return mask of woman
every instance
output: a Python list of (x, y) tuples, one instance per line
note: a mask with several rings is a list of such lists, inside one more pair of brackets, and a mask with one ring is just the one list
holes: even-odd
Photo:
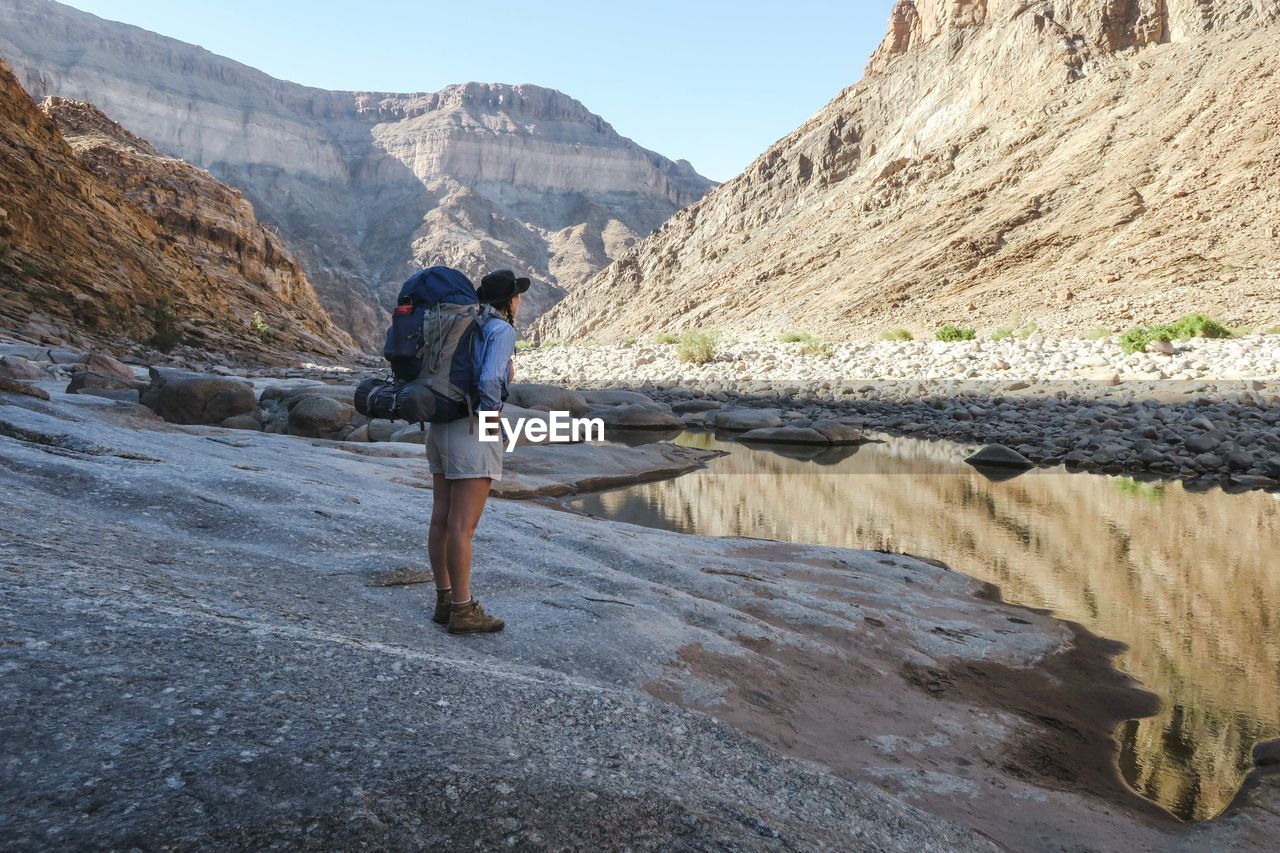
[[(427, 457), (433, 477), (434, 501), (430, 525), (428, 551), (437, 590), (437, 602), (432, 621), (447, 625), (451, 634), (489, 633), (503, 630), (504, 620), (487, 614), (471, 594), (470, 583), (473, 537), (493, 481), (502, 479), (504, 442), (479, 442), (478, 414), (451, 423), (432, 425), (427, 438)], [(512, 370), (516, 339), (514, 324), (522, 293), (528, 290), (529, 278), (518, 278), (509, 269), (485, 275), (477, 292), (480, 302), (487, 306), (481, 310), (478, 333), (473, 336), (473, 363), (479, 364), (477, 411), (500, 411)]]

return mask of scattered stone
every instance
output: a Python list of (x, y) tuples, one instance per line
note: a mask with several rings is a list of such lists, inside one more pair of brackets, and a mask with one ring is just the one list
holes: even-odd
[(974, 454), (964, 460), (965, 462), (976, 467), (997, 467), (1019, 469), (1027, 469), (1034, 468), (1035, 464), (1020, 453), (1002, 444), (994, 443), (984, 447)]

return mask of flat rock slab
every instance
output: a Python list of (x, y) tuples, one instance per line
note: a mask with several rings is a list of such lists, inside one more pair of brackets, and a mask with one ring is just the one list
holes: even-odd
[(737, 436), (738, 441), (753, 442), (791, 444), (827, 445), (831, 443), (826, 436), (814, 429), (808, 427), (786, 426), (777, 426), (750, 430)]
[(704, 420), (707, 426), (726, 431), (745, 431), (783, 426), (783, 421), (777, 409), (768, 409), (735, 408), (736, 409), (720, 409), (709, 413)]
[(600, 418), (607, 428), (622, 430), (659, 430), (680, 429), (684, 424), (682, 417), (664, 408), (652, 403), (645, 404), (634, 403), (619, 405), (593, 405), (585, 417)]
[(497, 497), (516, 499), (566, 495), (574, 492), (600, 490), (677, 476), (704, 467), (708, 460), (722, 456), (721, 452), (704, 450), (663, 443), (628, 447), (606, 444), (553, 445), (533, 445), (519, 447), (505, 458), (503, 479), (493, 484), (491, 494)]

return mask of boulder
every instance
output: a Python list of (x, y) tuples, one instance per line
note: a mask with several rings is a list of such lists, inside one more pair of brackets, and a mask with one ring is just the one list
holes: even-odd
[(363, 440), (374, 442), (389, 442), (393, 440), (393, 436), (403, 428), (403, 424), (397, 422), (382, 420), (372, 420), (367, 425), (367, 438)]
[(299, 400), (289, 408), (288, 421), (288, 430), (291, 435), (314, 438), (337, 439), (343, 437), (359, 424), (360, 416), (352, 404), (340, 401), (329, 396), (309, 396)]
[(228, 429), (232, 429), (254, 431), (262, 431), (262, 424), (251, 414), (243, 414), (231, 417), (222, 422), (221, 426)]
[(633, 391), (607, 389), (609, 390), (589, 390), (581, 392), (582, 397), (591, 405), (597, 406), (647, 405), (651, 407), (661, 405), (643, 393)]
[(86, 370), (74, 373), (66, 389), (66, 393), (88, 393), (92, 391), (116, 391), (133, 390), (141, 392), (147, 387), (147, 383), (141, 382), (130, 377), (126, 379), (116, 374), (103, 374)]
[(151, 383), (141, 397), (141, 402), (171, 423), (218, 425), (230, 417), (252, 412), (258, 407), (252, 385), (246, 381), (168, 368), (151, 367), (150, 371)]
[(104, 376), (112, 376), (132, 382), (135, 378), (132, 368), (112, 357), (102, 353), (88, 353), (72, 366), (73, 374), (87, 371)]
[(811, 428), (822, 434), (831, 445), (855, 445), (864, 443), (866, 439), (863, 434), (851, 426), (836, 420), (826, 419), (818, 419), (811, 424)]
[(50, 378), (49, 374), (37, 364), (21, 356), (13, 355), (0, 356), (0, 376), (14, 381), (36, 381)]
[(392, 442), (418, 444), (425, 444), (427, 432), (420, 429), (418, 424), (412, 424), (398, 428), (389, 440)]
[(574, 415), (584, 414), (589, 408), (588, 402), (580, 393), (549, 384), (517, 383), (509, 385), (508, 405), (528, 409), (539, 409), (545, 411), (567, 411)]
[(978, 468), (987, 467), (1018, 469), (1027, 469), (1034, 468), (1035, 464), (1020, 453), (1002, 444), (995, 443), (987, 445), (974, 454), (964, 460), (965, 462)]
[(663, 430), (683, 428), (684, 424), (682, 417), (653, 405), (632, 404), (617, 406), (594, 406), (587, 416), (602, 418), (607, 428), (618, 429), (643, 430), (659, 429)]
[(777, 410), (771, 409), (760, 409), (739, 408), (710, 412), (705, 419), (706, 425), (717, 429), (731, 431), (745, 431), (777, 427), (781, 426), (783, 422)]
[(71, 365), (80, 361), (84, 354), (82, 351), (62, 348), (56, 348), (49, 351), (49, 359), (53, 364), (60, 365)]
[(739, 441), (751, 442), (816, 445), (827, 446), (832, 443), (820, 432), (810, 427), (790, 426), (778, 426), (753, 429), (745, 432), (736, 437)]

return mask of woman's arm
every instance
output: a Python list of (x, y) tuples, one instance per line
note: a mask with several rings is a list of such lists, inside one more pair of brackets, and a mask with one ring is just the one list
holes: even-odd
[(492, 320), (481, 329), (482, 340), (479, 375), (477, 379), (478, 401), (477, 411), (501, 411), (513, 355), (515, 350), (516, 334), (514, 328), (504, 322)]

